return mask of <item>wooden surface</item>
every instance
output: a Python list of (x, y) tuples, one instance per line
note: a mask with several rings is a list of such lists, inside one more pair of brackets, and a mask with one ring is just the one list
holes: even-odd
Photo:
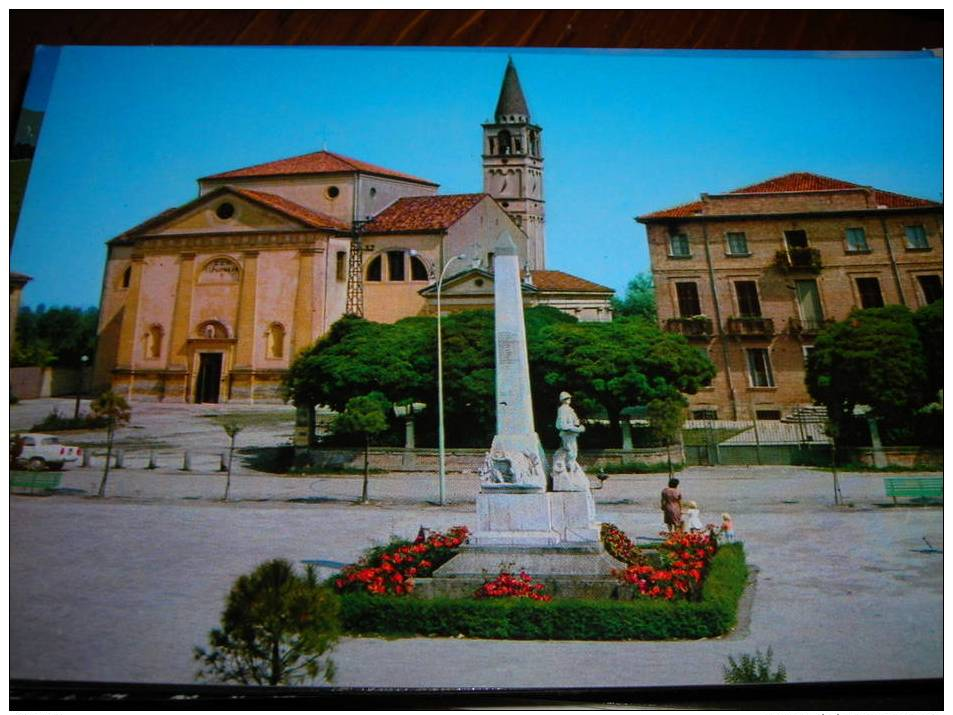
[(36, 45), (100, 44), (253, 45), (344, 45), (393, 46), (404, 45), (592, 48), (787, 49), (912, 50), (943, 47), (943, 14), (941, 10), (588, 10), (144, 10), (108, 11), (96, 10), (10, 10), (10, 87), (11, 139)]

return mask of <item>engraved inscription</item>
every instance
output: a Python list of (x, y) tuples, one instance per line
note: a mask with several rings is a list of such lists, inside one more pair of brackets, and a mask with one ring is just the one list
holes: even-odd
[(505, 331), (501, 331), (497, 334), (498, 348), (498, 357), (500, 365), (512, 365), (517, 363), (517, 357), (518, 341), (516, 333)]

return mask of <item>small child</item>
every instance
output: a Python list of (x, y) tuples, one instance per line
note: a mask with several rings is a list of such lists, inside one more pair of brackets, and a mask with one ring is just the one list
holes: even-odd
[(699, 516), (700, 512), (697, 503), (693, 501), (685, 501), (682, 516), (682, 523), (683, 529), (692, 533), (696, 533), (702, 531), (703, 527)]
[(734, 542), (735, 534), (733, 526), (733, 521), (731, 515), (727, 513), (722, 513), (722, 523), (719, 531), (725, 542)]

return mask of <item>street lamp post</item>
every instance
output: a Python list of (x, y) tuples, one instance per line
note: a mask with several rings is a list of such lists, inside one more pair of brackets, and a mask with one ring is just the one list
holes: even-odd
[(88, 356), (84, 355), (80, 357), (81, 363), (79, 370), (78, 386), (77, 387), (74, 412), (74, 420), (78, 419), (79, 415), (81, 395), (84, 387), (85, 368), (88, 360)]
[(441, 307), (441, 290), (444, 277), (449, 266), (456, 260), (467, 258), (464, 253), (450, 258), (444, 266), (438, 279), (436, 296), (437, 314), (437, 345), (438, 379), (438, 444), (439, 466), (439, 505), (445, 505), (445, 481), (446, 477), (445, 466), (445, 441), (444, 418), (443, 381), (442, 356)]

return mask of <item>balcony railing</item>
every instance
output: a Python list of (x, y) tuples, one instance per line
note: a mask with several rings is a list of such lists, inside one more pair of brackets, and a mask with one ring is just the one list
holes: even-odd
[(795, 317), (791, 317), (788, 322), (789, 328), (789, 332), (794, 335), (814, 335), (818, 333), (834, 322), (832, 319), (803, 319)]
[(774, 324), (772, 318), (741, 316), (743, 317), (729, 317), (726, 322), (726, 332), (730, 335), (741, 336), (765, 337), (774, 335)]
[(775, 259), (776, 266), (784, 273), (795, 272), (804, 272), (819, 273), (822, 267), (821, 257), (818, 249), (806, 247), (797, 247), (777, 251)]
[(679, 317), (671, 318), (666, 321), (666, 330), (670, 332), (674, 332), (690, 338), (707, 338), (711, 336), (713, 331), (713, 324), (711, 319), (700, 315), (689, 317)]

